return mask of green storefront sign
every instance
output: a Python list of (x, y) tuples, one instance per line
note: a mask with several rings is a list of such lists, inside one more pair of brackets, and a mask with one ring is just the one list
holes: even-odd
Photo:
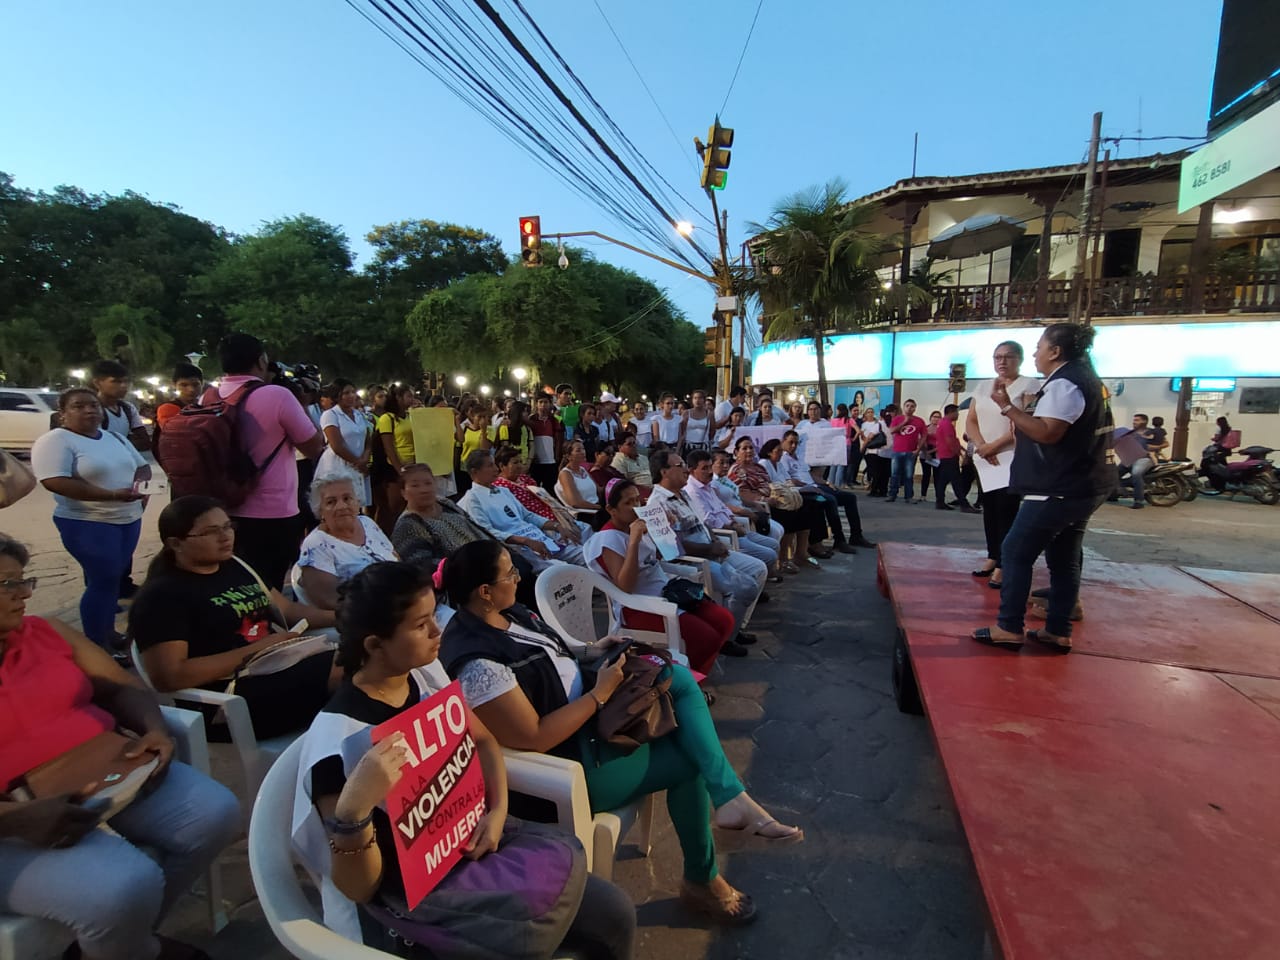
[(1255, 179), (1280, 165), (1280, 101), (1229, 130), (1184, 159), (1181, 164), (1178, 212), (1182, 213)]

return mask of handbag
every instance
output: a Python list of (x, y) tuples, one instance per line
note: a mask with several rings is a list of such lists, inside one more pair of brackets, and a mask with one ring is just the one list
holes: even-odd
[(9, 787), (14, 799), (31, 800), (70, 795), (81, 795), (88, 784), (95, 784), (96, 788), (90, 795), (100, 822), (114, 816), (135, 798), (159, 763), (159, 757), (144, 751), (138, 757), (126, 758), (125, 754), (135, 747), (137, 740), (122, 733), (107, 730), (23, 774)]
[(803, 499), (798, 489), (790, 484), (770, 482), (769, 502), (780, 509), (792, 511), (803, 509)]
[(662, 737), (676, 729), (678, 724), (670, 691), (673, 671), (673, 659), (667, 649), (637, 642), (625, 653), (623, 665), (623, 682), (599, 710), (596, 720), (598, 737), (625, 753), (630, 753), (642, 744)]
[(883, 447), (887, 444), (887, 438), (882, 430), (872, 436), (866, 445), (866, 449), (877, 449)]
[(33, 491), (36, 485), (36, 478), (30, 469), (6, 451), (0, 450), (0, 508), (11, 506)]
[(702, 583), (681, 577), (674, 577), (664, 585), (661, 592), (662, 598), (676, 605), (679, 609), (689, 611), (696, 609), (705, 598), (705, 591)]

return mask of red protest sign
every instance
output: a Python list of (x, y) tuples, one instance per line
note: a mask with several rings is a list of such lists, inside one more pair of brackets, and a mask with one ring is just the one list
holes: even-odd
[(386, 799), (409, 908), (416, 907), (459, 860), (476, 825), (486, 812), (485, 782), (467, 722), (467, 712), (458, 681), (371, 730), (373, 744), (397, 733), (403, 735), (412, 757)]

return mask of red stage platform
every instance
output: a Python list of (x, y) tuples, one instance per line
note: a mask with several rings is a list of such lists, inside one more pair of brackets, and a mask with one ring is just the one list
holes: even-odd
[(1074, 626), (1075, 652), (1064, 656), (1026, 645), (1020, 653), (986, 647), (967, 638), (972, 628), (994, 624), (999, 594), (968, 573), (981, 559), (972, 551), (885, 544), (880, 547), (880, 583), (897, 610), (901, 643), (894, 656), (908, 655), (989, 906), (995, 942), (1008, 960), (1174, 958), (1244, 960), (1280, 957), (1280, 623), (1262, 611), (1280, 597), (1280, 576), (1268, 584), (1238, 574), (1097, 562), (1088, 562), (1082, 596), (1087, 620)]

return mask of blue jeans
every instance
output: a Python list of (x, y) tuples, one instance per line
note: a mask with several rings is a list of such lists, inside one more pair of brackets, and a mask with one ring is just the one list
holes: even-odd
[[(138, 799), (109, 822), (119, 837), (96, 829), (66, 849), (42, 848), (14, 839), (0, 840), (0, 911), (51, 919), (73, 928), (85, 953), (110, 960), (149, 960), (159, 951), (152, 932), (169, 908), (209, 866), (240, 829), (240, 807), (232, 792), (184, 764), (174, 762), (156, 790)], [(138, 846), (158, 848), (158, 860), (150, 859)]]
[(1026, 607), (1031, 590), (1033, 565), (1042, 552), (1050, 573), (1050, 587), (1046, 615), (1046, 632), (1059, 637), (1071, 637), (1070, 615), (1077, 601), (1080, 583), (1083, 539), (1089, 518), (1107, 496), (1087, 498), (1051, 498), (1044, 501), (1023, 499), (1013, 523), (1001, 547), (1002, 581), (998, 625), (1004, 631), (1023, 633)]
[(53, 519), (65, 548), (81, 566), (86, 587), (80, 601), (80, 614), (83, 633), (96, 644), (108, 649), (113, 634), (121, 581), (132, 568), (133, 554), (140, 536), (141, 519), (125, 524), (119, 524), (55, 517)]
[(912, 500), (914, 496), (914, 474), (916, 463), (916, 452), (895, 452), (892, 457), (892, 470), (888, 487), (887, 498), (896, 499), (899, 486), (903, 488), (906, 500)]

